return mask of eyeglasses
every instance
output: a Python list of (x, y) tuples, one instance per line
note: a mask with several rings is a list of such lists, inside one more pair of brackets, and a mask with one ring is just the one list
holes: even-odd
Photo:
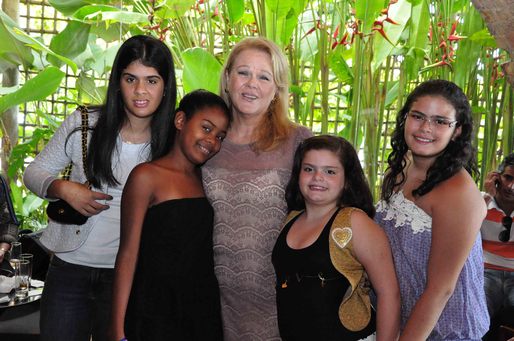
[(438, 129), (442, 129), (451, 128), (455, 126), (458, 122), (457, 120), (453, 121), (450, 120), (446, 118), (436, 116), (434, 117), (429, 117), (421, 113), (413, 111), (409, 111), (406, 116), (406, 117), (410, 118), (415, 122), (421, 125), (426, 122), (430, 123), (428, 124), (434, 123), (434, 127)]
[(508, 242), (510, 238), (510, 233), (513, 220), (513, 218), (508, 216), (504, 216), (502, 220), (502, 223), (503, 227), (507, 230), (503, 230), (499, 233), (498, 238), (501, 242)]

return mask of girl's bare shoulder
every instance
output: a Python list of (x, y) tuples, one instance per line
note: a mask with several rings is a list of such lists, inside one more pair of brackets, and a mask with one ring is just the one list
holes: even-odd
[(483, 199), (477, 186), (470, 174), (464, 169), (462, 169), (452, 177), (444, 181), (437, 186), (430, 192), (428, 194), (431, 208), (440, 208), (464, 206), (470, 209), (481, 206), (483, 203)]
[(352, 229), (357, 238), (361, 235), (365, 235), (369, 236), (371, 234), (382, 234), (383, 232), (376, 222), (367, 215), (364, 211), (358, 209), (352, 211), (351, 218)]

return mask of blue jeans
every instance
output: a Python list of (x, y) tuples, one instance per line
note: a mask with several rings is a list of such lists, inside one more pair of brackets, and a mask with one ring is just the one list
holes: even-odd
[(40, 323), (41, 341), (89, 341), (91, 337), (93, 341), (100, 341), (107, 340), (107, 330), (109, 325), (112, 291), (112, 285), (114, 273), (114, 269), (95, 268), (67, 263), (54, 255), (49, 268), (41, 301)]
[(514, 307), (514, 272), (495, 270), (489, 269), (485, 269), (484, 276), (484, 283), (488, 309), (491, 318), (504, 307)]

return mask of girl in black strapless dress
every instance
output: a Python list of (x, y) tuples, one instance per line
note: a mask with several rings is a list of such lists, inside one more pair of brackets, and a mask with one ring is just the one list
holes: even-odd
[(230, 117), (228, 108), (219, 96), (204, 90), (198, 90), (184, 96), (175, 114), (174, 125), (170, 130), (170, 139), (173, 143), (167, 155), (160, 159), (137, 166), (130, 175), (123, 193), (120, 248), (116, 259), (112, 313), (111, 334), (113, 340), (223, 340), (218, 285), (214, 273), (212, 245), (213, 211), (204, 194), (201, 181), (199, 166), (219, 151), (221, 142), (225, 136)]

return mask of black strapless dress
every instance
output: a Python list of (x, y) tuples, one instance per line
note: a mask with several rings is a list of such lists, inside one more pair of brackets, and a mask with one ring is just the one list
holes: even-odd
[(206, 198), (189, 198), (166, 201), (149, 208), (146, 214), (142, 231), (138, 263), (136, 269), (125, 322), (125, 329), (128, 340), (223, 340), (218, 285), (214, 272), (212, 235), (213, 223), (213, 210)]

